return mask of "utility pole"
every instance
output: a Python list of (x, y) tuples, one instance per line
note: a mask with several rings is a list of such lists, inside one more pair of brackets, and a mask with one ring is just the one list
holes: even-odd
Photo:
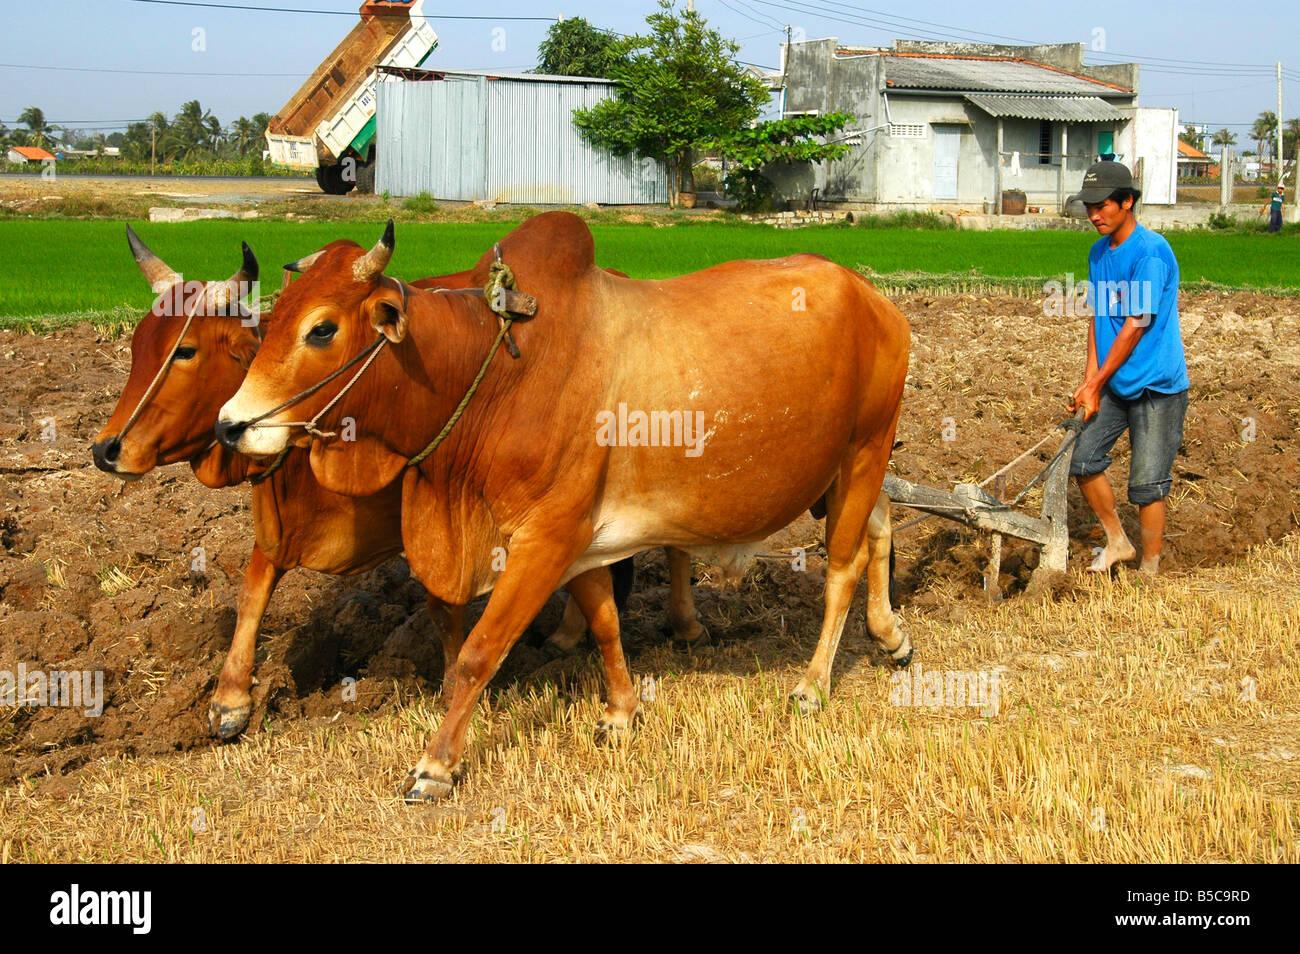
[(151, 119), (151, 176), (156, 174), (156, 121)]
[(1282, 91), (1282, 65), (1279, 60), (1276, 65), (1277, 87), (1277, 108), (1276, 115), (1277, 119), (1276, 138), (1276, 182), (1280, 185), (1283, 179), (1283, 136)]

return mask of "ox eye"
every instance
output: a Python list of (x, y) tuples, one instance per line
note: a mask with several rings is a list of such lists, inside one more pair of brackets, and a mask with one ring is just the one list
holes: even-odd
[(197, 352), (197, 349), (193, 347), (180, 347), (176, 349), (175, 356), (175, 360), (188, 360), (194, 358)]
[(309, 331), (306, 339), (308, 344), (319, 345), (324, 345), (331, 342), (337, 330), (337, 326), (332, 322), (326, 321), (318, 324)]

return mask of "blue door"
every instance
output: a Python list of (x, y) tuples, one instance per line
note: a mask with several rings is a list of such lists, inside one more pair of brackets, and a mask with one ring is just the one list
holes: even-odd
[(953, 125), (934, 125), (934, 199), (939, 200), (957, 200), (957, 172), (961, 133), (961, 127)]

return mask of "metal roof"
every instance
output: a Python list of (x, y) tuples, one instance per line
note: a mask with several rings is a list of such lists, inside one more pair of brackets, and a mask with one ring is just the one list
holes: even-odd
[(479, 79), (520, 81), (534, 83), (597, 85), (614, 86), (618, 85), (616, 81), (606, 78), (544, 74), (462, 70), (446, 70), (427, 68), (403, 68), (380, 66), (378, 71), (413, 81), (454, 79)]
[(1131, 92), (1106, 83), (1042, 65), (1021, 60), (940, 56), (910, 56), (884, 55), (884, 79), (888, 89), (914, 89), (999, 92), (1049, 93), (1102, 96), (1133, 96)]
[(1111, 104), (1096, 96), (1036, 96), (997, 94), (966, 94), (965, 99), (994, 117), (1010, 117), (1061, 122), (1103, 122), (1122, 121), (1127, 116)]

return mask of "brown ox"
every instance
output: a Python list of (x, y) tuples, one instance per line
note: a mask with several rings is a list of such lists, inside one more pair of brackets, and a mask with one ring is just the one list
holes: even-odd
[[(246, 245), (242, 268), (225, 283), (183, 283), (181, 277), (152, 253), (128, 226), (128, 240), (134, 257), (160, 298), (133, 332), (131, 372), (115, 409), (91, 448), (97, 468), (128, 481), (140, 478), (157, 466), (186, 461), (203, 484), (213, 488), (254, 480), (252, 495), (255, 543), (239, 597), (235, 634), (208, 711), (211, 731), (217, 738), (231, 738), (248, 726), (256, 640), (264, 612), (282, 575), (297, 566), (342, 575), (364, 572), (400, 552), (400, 485), (389, 485), (370, 497), (355, 498), (326, 491), (312, 474), (305, 451), (290, 450), (278, 468), (263, 480), (269, 463), (233, 453), (214, 440), (213, 431), (220, 407), (236, 393), (260, 344), (260, 325), (234, 304), (256, 279), (259, 266)], [(689, 561), (682, 568), (683, 555), (669, 555), (674, 598), (669, 618), (680, 638), (690, 640), (702, 633), (689, 596)], [(450, 678), (462, 637), (462, 607), (431, 601), (431, 615), (443, 642), (445, 670)], [(562, 625), (547, 642), (560, 649), (573, 648), (588, 626), (576, 603), (569, 600)], [(470, 271), (414, 281), (413, 288), (464, 288), (471, 281)], [(153, 394), (140, 403), (176, 343), (177, 353)], [(197, 316), (181, 342), (175, 342), (191, 304)], [(122, 432), (136, 407), (141, 408), (128, 433)], [(630, 586), (630, 563), (619, 582)], [(182, 315), (170, 315), (178, 302)]]
[[(623, 659), (607, 575), (592, 571), (656, 544), (684, 548), (729, 564), (753, 554), (756, 544), (820, 501), (827, 513), (827, 604), (817, 651), (793, 698), (809, 711), (828, 693), (831, 666), (859, 576), (869, 573), (868, 629), (899, 664), (910, 658), (910, 644), (888, 603), (889, 505), (880, 493), (893, 442), (908, 359), (909, 329), (903, 316), (861, 276), (814, 255), (729, 263), (676, 279), (636, 282), (595, 268), (592, 238), (583, 221), (567, 213), (547, 213), (524, 225), (499, 247), (523, 289), (539, 299), (536, 317), (513, 327), (522, 358), (495, 353), (462, 416), (435, 451), (416, 466), (408, 466), (453, 415), (494, 341), (499, 321), (483, 301), (466, 295), (415, 290), (381, 274), (392, 254), (392, 225), (371, 251), (338, 243), (303, 261), (307, 272), (280, 298), (274, 323), (238, 394), (223, 408), (216, 433), (232, 449), (261, 455), (276, 454), (290, 439), (288, 423), (321, 411), (341, 390), (337, 383), (274, 411), (361, 353), (379, 334), (386, 345), (324, 419), (355, 418), (356, 441), (310, 440), (312, 469), (327, 488), (368, 495), (401, 478), (403, 539), (411, 568), (433, 597), (455, 605), (492, 589), (485, 612), (463, 645), (448, 714), (404, 785), (408, 800), (446, 796), (459, 774), (466, 732), (476, 698), (553, 588), (565, 582), (590, 622), (603, 654), (609, 699), (598, 729), (604, 732), (628, 727), (638, 703)], [(681, 422), (668, 447), (634, 427), (628, 409)], [(509, 551), (503, 572), (493, 568), (498, 547)], [(475, 283), (487, 279), (490, 254), (476, 268)]]

